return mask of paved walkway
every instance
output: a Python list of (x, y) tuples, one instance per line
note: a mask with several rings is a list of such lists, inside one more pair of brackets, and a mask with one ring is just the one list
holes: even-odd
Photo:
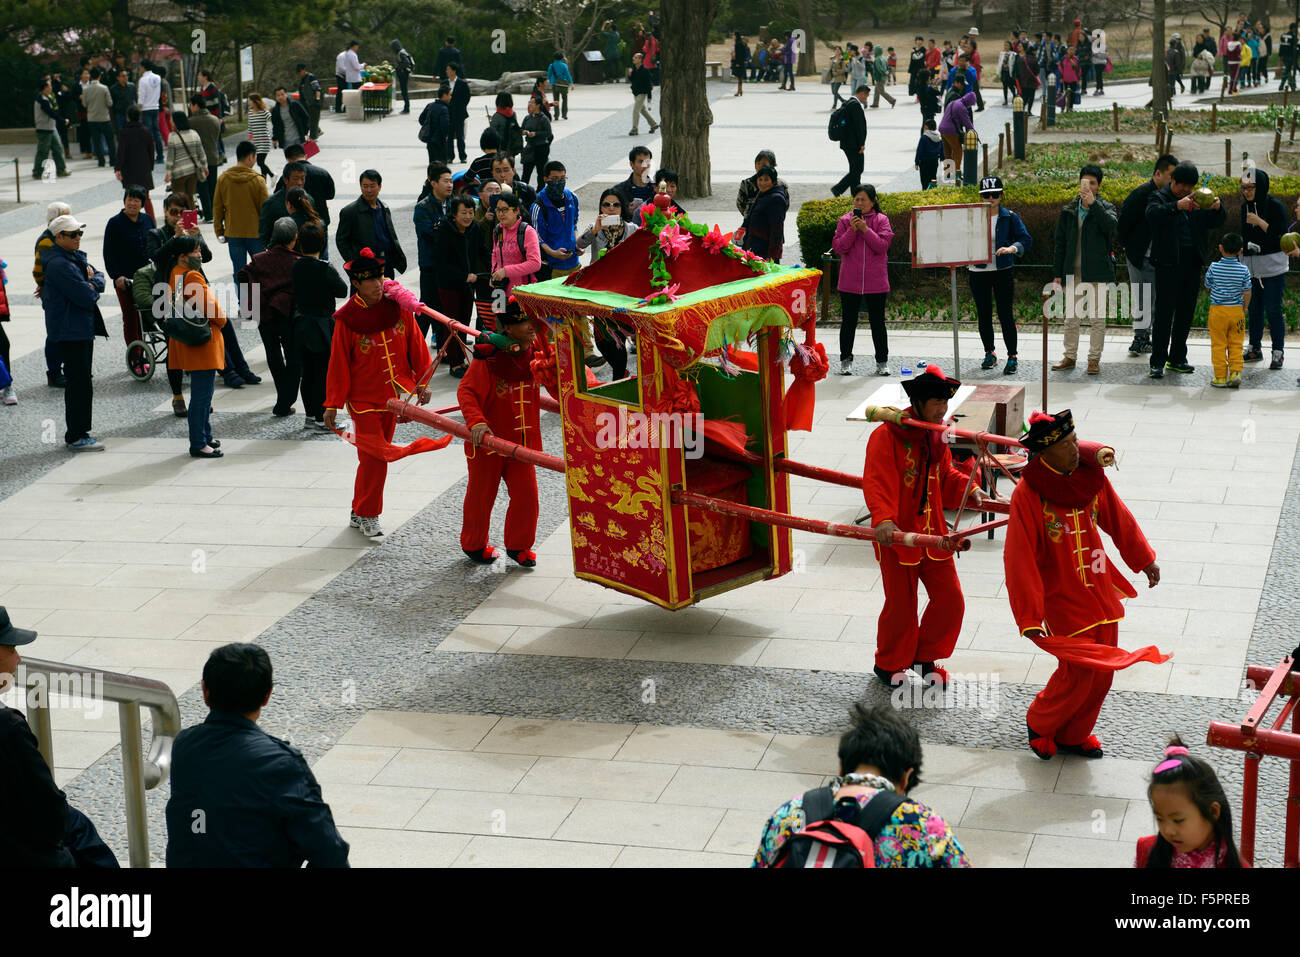
[[(116, 342), (96, 358), (96, 429), (109, 451), (75, 458), (40, 437), (62, 414), (60, 396), (40, 383), (40, 315), (29, 294), (30, 210), (0, 216), (10, 269), (20, 405), (0, 412), (0, 598), (18, 623), (41, 632), (32, 655), (161, 678), (177, 692), (187, 724), (203, 719), (198, 673), (210, 649), (229, 640), (260, 640), (275, 656), (278, 689), (262, 721), (271, 733), (291, 736), (313, 762), (359, 864), (744, 865), (774, 807), (834, 771), (834, 739), (854, 698), (887, 699), (868, 676), (880, 599), (877, 570), (865, 545), (796, 534), (805, 570), (669, 613), (572, 578), (562, 486), (544, 477), (539, 569), (467, 570), (454, 545), (464, 470), (458, 448), (397, 462), (388, 484), (385, 541), (366, 541), (345, 526), (355, 459), (345, 444), (270, 418), (270, 384), (219, 394), (213, 425), (228, 456), (220, 462), (192, 461), (162, 382), (128, 382)], [(1166, 736), (1175, 729), (1198, 747), (1208, 720), (1243, 715), (1242, 666), (1274, 663), (1293, 641), (1294, 482), (1300, 400), (1289, 373), (1251, 370), (1241, 392), (1208, 389), (1208, 344), (1192, 343), (1193, 377), (1154, 384), (1113, 339), (1101, 378), (1074, 373), (1053, 382), (1050, 407), (1073, 407), (1082, 436), (1114, 443), (1121, 455), (1112, 479), (1157, 547), (1164, 581), (1130, 602), (1120, 639), (1129, 648), (1155, 642), (1176, 655), (1171, 663), (1122, 672), (1100, 718), (1107, 759), (1038, 761), (1023, 747), (1022, 712), (1053, 666), (1014, 633), (1002, 583), (1001, 542), (981, 540), (959, 560), (968, 611), (952, 669), (998, 688), (993, 708), (917, 709), (926, 755), (921, 797), (948, 818), (978, 865), (1128, 865), (1136, 836), (1151, 831), (1143, 781)], [(757, 147), (776, 145), (784, 176), (822, 192), (839, 174), (832, 145), (805, 132), (814, 94), (761, 91), (735, 99), (716, 83), (715, 180), (739, 180)], [(115, 717), (62, 706), (54, 711), (56, 776), (125, 858)], [(410, 214), (424, 164), (412, 116), (374, 124), (328, 119), (324, 153), (348, 198), (346, 176), (375, 163), (413, 260)], [(579, 89), (554, 151), (583, 189), (623, 178), (627, 159), (625, 88)], [(880, 380), (832, 377), (819, 385), (816, 429), (792, 437), (795, 457), (834, 468), (859, 470), (868, 427), (844, 417)], [(118, 191), (83, 169), (67, 182), (94, 258)], [(850, 522), (862, 508), (860, 494), (792, 480), (797, 513)], [(893, 332), (891, 363), (949, 356), (950, 335)], [(730, 194), (688, 204), (699, 219), (736, 225)], [(164, 788), (149, 795), (154, 860), (161, 861)], [(1214, 753), (1235, 804), (1241, 799), (1235, 758)], [(1261, 809), (1262, 864), (1275, 828), (1279, 801)], [(1025, 359), (1020, 376), (1036, 406), (1038, 363)], [(453, 404), (453, 379), (438, 376), (434, 403)], [(639, 699), (646, 676), (664, 690), (657, 706)], [(229, 262), (218, 247), (210, 276), (228, 281)], [(1266, 762), (1262, 786), (1280, 795), (1281, 775)], [(965, 363), (962, 378), (1006, 381)], [(547, 416), (546, 449), (558, 452), (555, 418)], [(256, 365), (261, 355), (250, 330), (241, 333)], [(975, 336), (963, 334), (962, 353), (978, 355)]]

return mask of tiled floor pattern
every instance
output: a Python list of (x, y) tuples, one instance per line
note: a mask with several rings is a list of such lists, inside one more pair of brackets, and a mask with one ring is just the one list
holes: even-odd
[[(748, 867), (768, 815), (789, 798), (824, 783), (836, 767), (836, 737), (746, 733), (640, 725), (544, 721), (488, 716), (370, 711), (314, 768), (356, 866), (437, 866)], [(926, 744), (922, 783), (912, 794), (947, 819), (975, 865), (989, 867), (1131, 867), (1136, 838), (1154, 831), (1145, 795), (1146, 763), (1106, 758), (1102, 763), (1069, 756), (1044, 763), (1031, 755)]]

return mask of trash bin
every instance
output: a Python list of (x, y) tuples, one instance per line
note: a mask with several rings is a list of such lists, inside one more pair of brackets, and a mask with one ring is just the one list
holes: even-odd
[(603, 52), (599, 50), (583, 51), (576, 65), (575, 82), (579, 84), (598, 84), (604, 81), (604, 74), (605, 70)]

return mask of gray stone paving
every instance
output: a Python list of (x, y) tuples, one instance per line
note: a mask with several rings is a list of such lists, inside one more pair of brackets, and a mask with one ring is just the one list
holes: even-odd
[[(450, 489), (388, 539), (259, 638), (277, 665), (276, 692), (262, 722), (268, 732), (290, 738), (314, 761), (369, 709), (442, 711), (792, 733), (833, 733), (841, 729), (845, 708), (860, 696), (883, 700), (889, 692), (861, 674), (517, 655), (433, 654), (439, 642), (499, 585), (523, 570), (499, 574), (468, 565), (455, 546), (464, 482)], [(1186, 696), (1152, 696), (1133, 692), (1112, 692), (1101, 714), (1098, 732), (1113, 756), (1154, 761), (1171, 730), (1201, 747), (1209, 720), (1240, 718), (1249, 704)], [(1296, 460), (1251, 644), (1250, 662), (1272, 664), (1295, 644), (1300, 598), (1300, 458)], [(184, 421), (151, 412), (162, 396), (160, 380), (141, 387), (121, 375), (120, 337), (97, 351), (97, 434), (106, 440), (126, 435), (173, 436), (184, 442)], [(40, 420), (62, 421), (62, 395), (41, 385), (24, 387), (20, 406), (6, 410), (0, 442), (0, 496), (7, 495), (64, 461), (67, 452), (39, 444)], [(917, 709), (914, 718), (924, 739), (948, 744), (1024, 749), (1023, 714), (1038, 685), (1003, 685), (998, 716), (987, 717), (974, 710)], [(125, 861), (120, 755), (116, 748), (67, 785), (68, 797), (98, 823), (105, 837)], [(1264, 761), (1260, 772), (1259, 820), (1258, 865), (1280, 864), (1282, 801), (1286, 783), (1281, 762)], [(216, 432), (232, 438), (304, 438), (296, 418), (282, 421), (260, 414), (216, 415)], [(539, 542), (566, 518), (563, 487), (557, 475), (539, 473), (542, 508)], [(165, 836), (163, 818), (167, 786), (147, 797), (154, 861), (161, 862)], [(1240, 806), (1241, 762), (1234, 752), (1214, 756), (1234, 806)], [(1104, 363), (1100, 377), (1067, 376), (1090, 382), (1131, 383), (1136, 373), (1119, 363)], [(202, 720), (205, 710), (197, 688), (180, 699), (185, 725)], [(1248, 369), (1246, 385), (1289, 386), (1293, 372), (1262, 373)], [(43, 381), (37, 352), (18, 363), (19, 383)], [(611, 164), (612, 146), (585, 169), (575, 162), (569, 177), (580, 181)], [(1206, 383), (1208, 369), (1148, 384), (1153, 388)], [(968, 381), (1002, 376), (978, 371), (976, 355), (963, 362), (962, 374)], [(414, 238), (407, 217), (398, 217), (401, 237), (414, 262)], [(547, 448), (558, 447), (558, 422), (549, 416), (544, 425)], [(656, 681), (656, 704), (641, 703), (642, 679)], [(1039, 364), (1026, 358), (1019, 378), (1029, 385), (1039, 374)], [(240, 340), (251, 347), (257, 337), (245, 330)], [(504, 514), (499, 501), (494, 532)]]

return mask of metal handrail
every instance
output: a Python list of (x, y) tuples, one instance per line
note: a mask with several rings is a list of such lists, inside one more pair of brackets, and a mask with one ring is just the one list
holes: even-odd
[[(29, 691), (44, 682), (46, 694), (35, 699), (28, 693), (27, 719), (37, 739), (39, 750), (53, 773), (54, 763), (51, 717), (51, 688), (57, 693), (73, 678), (86, 698), (87, 681), (98, 697), (118, 704), (130, 867), (150, 867), (150, 861), (144, 791), (160, 786), (167, 780), (170, 770), (172, 745), (181, 728), (181, 715), (176, 697), (168, 686), (160, 681), (62, 663), (25, 658), (21, 666), (24, 672), (23, 683)], [(149, 709), (152, 723), (152, 740), (147, 758), (142, 756), (142, 735), (140, 710), (142, 706)]]

